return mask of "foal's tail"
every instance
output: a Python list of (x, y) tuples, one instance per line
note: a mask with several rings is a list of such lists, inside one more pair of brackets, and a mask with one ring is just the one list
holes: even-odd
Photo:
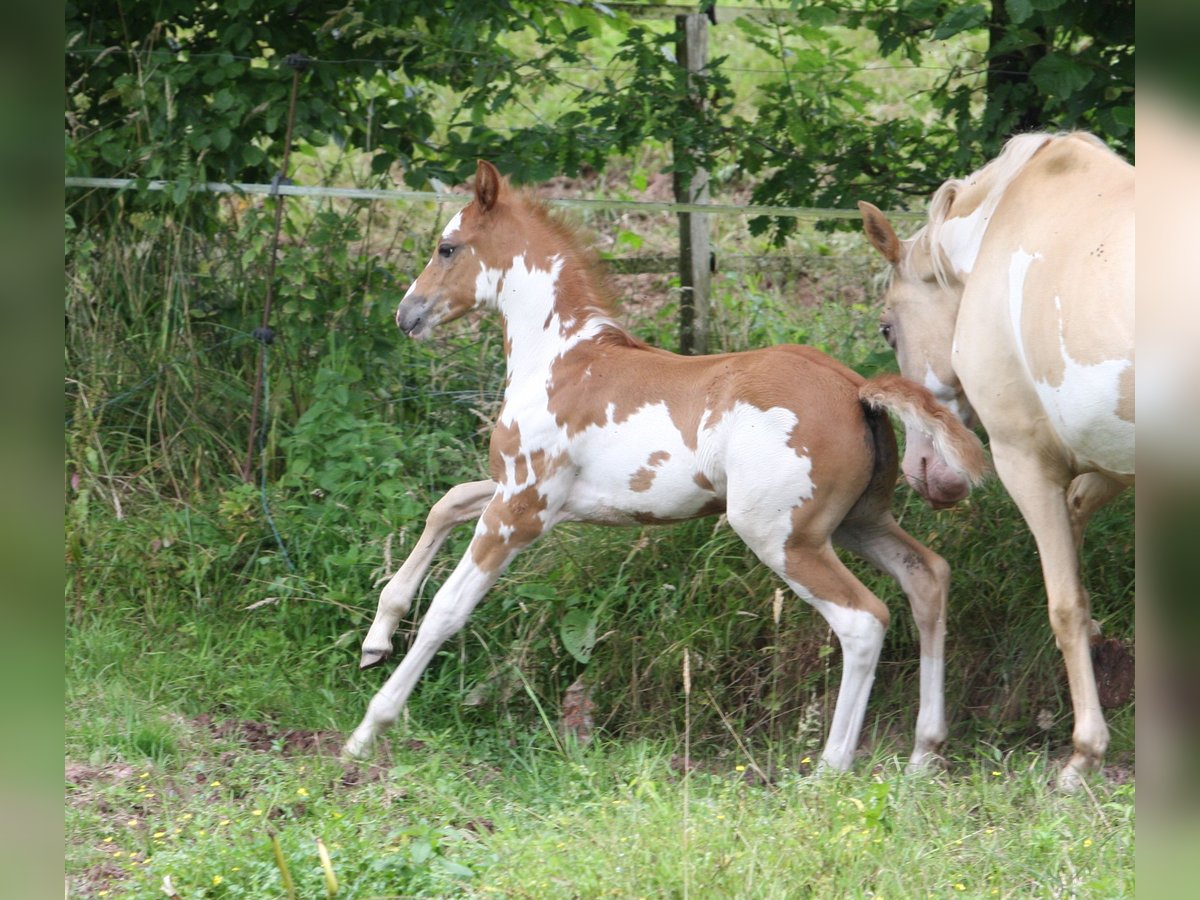
[(935, 451), (950, 469), (956, 472), (972, 485), (979, 485), (987, 471), (987, 461), (980, 441), (951, 411), (937, 401), (931, 392), (922, 386), (899, 375), (883, 374), (867, 380), (859, 388), (859, 399), (871, 408), (889, 410), (902, 420), (906, 427), (929, 435)]

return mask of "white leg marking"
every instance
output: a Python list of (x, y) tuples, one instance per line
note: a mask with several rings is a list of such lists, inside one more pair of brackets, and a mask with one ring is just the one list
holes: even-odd
[[(857, 745), (885, 633), (884, 625), (872, 614), (815, 598), (806, 598), (823, 616), (837, 635), (842, 649), (843, 661), (842, 678), (826, 745), (821, 757), (821, 766), (844, 772), (850, 768)], [(807, 592), (798, 584), (792, 585), (802, 597)]]
[(431, 508), (423, 531), (409, 556), (381, 592), (375, 618), (363, 642), (361, 666), (365, 667), (384, 661), (392, 652), (391, 638), (401, 618), (406, 615), (435, 555), (453, 527), (478, 517), (496, 490), (495, 482), (487, 480), (460, 484), (452, 488)]
[(369, 703), (365, 717), (349, 738), (344, 748), (344, 754), (357, 759), (365, 759), (379, 735), (396, 720), (419, 678), (445, 640), (460, 630), (479, 601), (498, 578), (503, 568), (490, 572), (482, 570), (474, 563), (469, 549), (464, 557), (436, 595), (421, 625), (411, 648), (395, 671)]

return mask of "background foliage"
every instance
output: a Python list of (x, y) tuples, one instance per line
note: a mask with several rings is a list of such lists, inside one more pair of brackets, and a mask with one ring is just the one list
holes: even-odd
[[(754, 178), (756, 203), (847, 207), (865, 191), (884, 207), (927, 194), (951, 172), (969, 171), (993, 154), (1011, 133), (1035, 128), (1092, 130), (1131, 154), (1133, 149), (1133, 3), (1129, 0), (1101, 4), (1053, 0), (1002, 0), (990, 5), (929, 0), (866, 0), (777, 4), (786, 15), (737, 18), (729, 25), (768, 59), (775, 73), (749, 86), (729, 80), (739, 66), (718, 50), (695, 89), (675, 61), (673, 28), (595, 3), (551, 3), (496, 0), (426, 4), (388, 0), (353, 0), (335, 11), (279, 0), (239, 0), (233, 3), (139, 2), (67, 4), (67, 174), (170, 178), (181, 203), (189, 183), (207, 180), (266, 181), (277, 172), (288, 103), (290, 60), (297, 53), (311, 60), (297, 106), (297, 137), (313, 145), (353, 146), (371, 154), (371, 171), (385, 174), (395, 164), (409, 186), (465, 180), (479, 157), (490, 158), (523, 183), (595, 169), (651, 140), (675, 145), (669, 165), (685, 169), (694, 164)], [(882, 88), (863, 72), (866, 55), (894, 70), (930, 64), (941, 73), (920, 104), (878, 109)], [(941, 61), (935, 49), (965, 37), (962, 53)], [(705, 98), (697, 115), (692, 90)], [(780, 238), (795, 224), (783, 220)]]

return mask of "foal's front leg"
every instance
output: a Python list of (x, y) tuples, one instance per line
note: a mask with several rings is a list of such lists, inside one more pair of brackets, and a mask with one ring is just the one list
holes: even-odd
[(369, 704), (365, 717), (346, 743), (344, 753), (352, 758), (365, 759), (380, 734), (398, 718), (417, 681), (444, 641), (461, 630), (471, 612), (507, 567), (516, 554), (540, 534), (540, 523), (531, 526), (502, 528), (502, 523), (514, 522), (514, 513), (497, 494), (484, 511), (466, 553), (433, 599), (408, 653)]
[(453, 527), (477, 518), (495, 493), (498, 484), (490, 479), (459, 484), (452, 488), (430, 509), (424, 530), (407, 559), (382, 590), (374, 620), (363, 642), (360, 668), (364, 669), (381, 663), (392, 654), (391, 638), (401, 618), (406, 615), (435, 555)]

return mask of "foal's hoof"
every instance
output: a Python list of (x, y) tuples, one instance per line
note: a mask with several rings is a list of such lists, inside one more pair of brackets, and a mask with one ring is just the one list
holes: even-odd
[(372, 747), (370, 742), (366, 742), (352, 735), (343, 747), (340, 755), (343, 761), (351, 763), (359, 763), (364, 762), (370, 759)]
[(390, 651), (384, 650), (363, 648), (360, 661), (360, 670), (370, 668), (381, 664), (389, 658)]

